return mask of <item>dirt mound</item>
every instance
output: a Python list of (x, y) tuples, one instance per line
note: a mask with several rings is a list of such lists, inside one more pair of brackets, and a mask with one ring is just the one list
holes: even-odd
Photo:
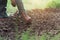
[[(4, 20), (1, 20), (0, 23), (0, 33), (2, 36), (6, 35), (10, 36), (12, 38), (16, 36), (14, 35), (13, 37), (13, 34), (17, 34), (16, 33), (17, 30), (19, 35), (22, 31), (26, 31), (27, 28), (29, 28), (33, 31), (30, 32), (40, 35), (38, 34), (42, 34), (44, 32), (50, 32), (52, 29), (52, 31), (57, 30), (57, 32), (60, 32), (59, 29), (60, 31), (60, 9), (54, 9), (50, 8), (48, 9), (43, 9), (45, 10), (40, 9), (36, 9), (29, 11), (25, 11), (29, 14), (28, 15), (32, 17), (32, 24), (28, 25), (23, 22), (22, 21), (20, 15), (17, 13), (13, 15), (15, 16), (10, 16), (10, 17)], [(55, 33), (55, 32), (54, 31), (54, 33)], [(5, 34), (5, 33), (6, 33), (7, 34)], [(4, 35), (3, 35), (3, 34), (4, 34)]]
[(32, 18), (32, 23), (31, 27), (36, 33), (37, 34), (38, 33), (39, 34), (44, 31), (47, 32), (49, 32), (51, 30), (60, 30), (60, 9), (56, 9), (50, 8), (49, 9), (45, 9), (43, 10), (39, 9), (28, 11), (29, 14), (27, 15), (30, 15)]

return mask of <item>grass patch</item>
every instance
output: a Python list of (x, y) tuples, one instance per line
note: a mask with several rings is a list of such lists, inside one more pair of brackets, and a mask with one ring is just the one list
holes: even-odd
[(60, 40), (60, 33), (56, 35), (49, 40)]

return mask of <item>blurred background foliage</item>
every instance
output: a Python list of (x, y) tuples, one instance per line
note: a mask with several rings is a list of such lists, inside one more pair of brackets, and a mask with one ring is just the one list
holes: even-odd
[[(22, 0), (24, 5), (24, 8), (27, 10), (35, 9), (39, 9), (52, 8), (60, 8), (60, 0)], [(7, 7), (7, 11), (8, 15), (15, 13), (15, 12), (17, 9), (17, 7), (12, 7), (10, 0), (8, 0)]]

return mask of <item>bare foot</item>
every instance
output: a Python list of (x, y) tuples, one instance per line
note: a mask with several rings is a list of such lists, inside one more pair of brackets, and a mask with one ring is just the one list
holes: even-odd
[(30, 17), (26, 14), (22, 13), (22, 15), (21, 15), (24, 20), (27, 24), (30, 23), (31, 23), (32, 19), (31, 21), (31, 17)]

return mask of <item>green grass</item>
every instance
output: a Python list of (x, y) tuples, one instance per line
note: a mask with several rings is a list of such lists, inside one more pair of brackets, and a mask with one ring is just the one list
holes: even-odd
[(60, 33), (56, 35), (49, 40), (60, 40)]
[(39, 36), (35, 35), (29, 36), (29, 32), (25, 32), (24, 34), (23, 32), (21, 39), (24, 40), (60, 40), (60, 33), (52, 37), (51, 38), (49, 34), (48, 36), (45, 32), (43, 35)]

